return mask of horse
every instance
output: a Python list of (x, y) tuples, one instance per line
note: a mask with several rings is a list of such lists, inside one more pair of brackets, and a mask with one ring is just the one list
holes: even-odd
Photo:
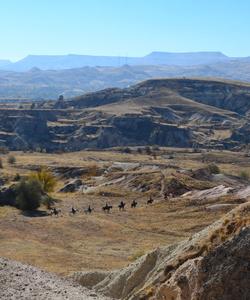
[(75, 208), (72, 206), (70, 213), (70, 214), (75, 215), (76, 213), (76, 212), (80, 211), (76, 208)]
[(106, 205), (102, 207), (102, 209), (104, 212), (108, 212), (108, 214), (113, 207), (112, 205), (108, 205), (106, 202)]
[(147, 202), (147, 204), (151, 204), (155, 201), (154, 200), (150, 195), (150, 198)]
[(138, 204), (137, 201), (133, 200), (131, 204), (131, 208), (136, 208), (137, 204)]
[(92, 208), (91, 209), (90, 204), (87, 209), (84, 210), (85, 214), (91, 214), (94, 209), (95, 208)]
[(123, 210), (124, 212), (125, 208), (126, 202), (125, 204), (122, 200), (118, 206), (119, 210)]
[(52, 208), (50, 212), (50, 213), (51, 216), (56, 215), (54, 216), (59, 216), (59, 215), (61, 212), (61, 210), (56, 208)]

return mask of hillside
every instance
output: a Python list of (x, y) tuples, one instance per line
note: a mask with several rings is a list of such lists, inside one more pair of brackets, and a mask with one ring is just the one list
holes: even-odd
[(63, 101), (51, 102), (40, 102), (37, 106), (30, 108), (30, 104), (25, 104), (20, 108), (3, 105), (0, 110), (0, 139), (2, 144), (14, 150), (41, 148), (49, 152), (58, 150), (73, 151), (88, 148), (105, 148), (121, 146), (138, 146), (149, 145), (191, 147), (195, 144), (200, 147), (212, 148), (217, 147), (232, 148), (245, 145), (249, 136), (248, 120), (250, 108), (250, 84), (218, 80), (184, 79), (158, 79), (146, 81), (125, 89), (108, 89)]
[(57, 300), (55, 299), (62, 300), (108, 300), (109, 298), (100, 296), (70, 281), (61, 278), (53, 274), (47, 273), (37, 268), (14, 261), (2, 258), (0, 258), (0, 300), (6, 300), (15, 299), (22, 300), (33, 299), (46, 300), (50, 299)]
[[(136, 148), (129, 153), (123, 153), (119, 149), (100, 151), (85, 151), (53, 154), (33, 152), (12, 152), (1, 155), (3, 167), (0, 174), (0, 228), (1, 232), (0, 255), (0, 298), (5, 300), (36, 299), (100, 299), (98, 295), (103, 294), (114, 299), (164, 299), (171, 295), (174, 300), (213, 299), (233, 300), (238, 299), (246, 299), (249, 292), (249, 228), (250, 216), (249, 203), (250, 191), (249, 180), (241, 173), (250, 174), (250, 158), (245, 152), (217, 151), (195, 152), (188, 149), (167, 148), (153, 149), (155, 155), (151, 155), (143, 147), (139, 153)], [(48, 168), (56, 178), (56, 186), (51, 195), (56, 201), (53, 206), (61, 211), (58, 216), (51, 214), (49, 209), (43, 205), (36, 211), (22, 211), (14, 207), (15, 203), (14, 186), (19, 184), (16, 173), (23, 179), (41, 167)], [(113, 207), (110, 212), (104, 212), (102, 208), (107, 203)], [(8, 163), (8, 159), (11, 154), (17, 159), (15, 164)], [(122, 199), (126, 203), (125, 210), (120, 210), (118, 206)], [(90, 213), (86, 213), (86, 209), (90, 205), (94, 210)], [(78, 210), (75, 214), (70, 213), (72, 206)], [(138, 203), (134, 209), (131, 205), (134, 200)], [(150, 198), (154, 199), (153, 203), (147, 203)]]
[(142, 257), (132, 264), (121, 270), (99, 274), (99, 280), (92, 285), (91, 283), (98, 277), (98, 272), (90, 272), (76, 273), (74, 276), (75, 280), (84, 285), (90, 286), (96, 290), (117, 299), (127, 299), (134, 300), (138, 299), (165, 300), (201, 300), (222, 299), (229, 300), (242, 299), (247, 299), (250, 293), (249, 262), (250, 230), (249, 203), (234, 210), (220, 220), (205, 229), (184, 242), (168, 247), (155, 249), (154, 251)]
[(156, 78), (190, 77), (209, 78), (217, 78), (246, 81), (250, 82), (250, 61), (246, 59), (245, 61), (241, 60), (224, 61), (215, 63), (211, 62), (206, 64), (187, 66), (171, 65), (124, 65), (116, 67), (98, 66), (76, 68), (60, 70), (43, 70), (36, 67), (31, 68), (27, 71), (23, 72), (5, 71), (0, 71), (0, 101), (17, 100), (21, 98), (26, 98), (35, 100), (48, 99), (52, 99), (56, 100), (61, 93), (66, 98), (77, 96), (86, 93), (112, 87), (125, 88), (147, 79)]

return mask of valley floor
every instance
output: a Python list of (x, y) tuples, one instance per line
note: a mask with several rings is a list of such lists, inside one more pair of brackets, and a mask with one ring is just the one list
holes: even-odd
[[(5, 206), (0, 207), (0, 257), (4, 257), (30, 264), (61, 275), (68, 275), (76, 271), (83, 270), (98, 269), (109, 270), (123, 267), (150, 250), (182, 241), (212, 223), (232, 208), (238, 200), (234, 198), (226, 197), (207, 198), (204, 202), (191, 201), (189, 197), (175, 197), (164, 201), (161, 192), (165, 188), (162, 176), (168, 177), (177, 170), (197, 169), (203, 167), (211, 161), (216, 161), (222, 172), (231, 176), (239, 174), (241, 170), (250, 170), (250, 158), (246, 158), (243, 153), (224, 152), (192, 153), (188, 150), (172, 149), (164, 149), (157, 157), (141, 154), (125, 154), (115, 151), (92, 152), (86, 151), (65, 154), (15, 153), (16, 165), (8, 165), (7, 160), (7, 155), (3, 156), (4, 167), (1, 171), (1, 177), (9, 181), (16, 173), (23, 175), (40, 166), (46, 166), (57, 172), (58, 178), (57, 192), (52, 195), (60, 201), (55, 205), (62, 210), (62, 215), (58, 217), (43, 215), (44, 207), (37, 215), (23, 214), (17, 209)], [(95, 173), (79, 176), (86, 186), (86, 190), (69, 193), (58, 192), (71, 178), (65, 178), (65, 172), (69, 168), (80, 169), (88, 168)], [(107, 202), (113, 206), (113, 211), (109, 214), (103, 212), (101, 208)], [(207, 210), (208, 205), (221, 204), (229, 204), (217, 210)], [(83, 211), (89, 204), (96, 209), (92, 214), (86, 215)], [(119, 211), (117, 206), (123, 199), (127, 204), (125, 211)], [(69, 214), (71, 206), (79, 208), (80, 212), (73, 216)], [(138, 200), (138, 207), (134, 209), (130, 208), (130, 204), (134, 198)], [(156, 200), (152, 205), (145, 205), (150, 195)], [(149, 190), (143, 191), (143, 182), (149, 186)], [(169, 159), (168, 155), (174, 153), (174, 158)], [(57, 167), (65, 167), (64, 172)], [(105, 170), (102, 174), (97, 174), (100, 170)]]

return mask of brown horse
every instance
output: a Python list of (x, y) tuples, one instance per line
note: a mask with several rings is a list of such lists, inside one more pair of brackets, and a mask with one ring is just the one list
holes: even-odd
[(118, 206), (118, 207), (120, 211), (123, 210), (124, 212), (126, 203), (122, 201), (121, 201), (119, 205)]
[(102, 209), (104, 212), (108, 212), (108, 214), (113, 207), (112, 205), (108, 205), (106, 202), (106, 205), (102, 207)]
[(137, 204), (138, 204), (137, 201), (133, 200), (131, 204), (131, 208), (136, 208)]

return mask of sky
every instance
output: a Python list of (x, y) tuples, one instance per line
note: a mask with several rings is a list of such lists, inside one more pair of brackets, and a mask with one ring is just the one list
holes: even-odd
[(220, 51), (230, 56), (250, 56), (250, 0), (245, 0), (0, 0), (0, 59), (9, 59), (15, 61), (31, 54), (36, 55), (52, 55), (75, 54), (102, 55), (131, 56), (143, 56), (153, 51), (180, 52), (209, 51)]

